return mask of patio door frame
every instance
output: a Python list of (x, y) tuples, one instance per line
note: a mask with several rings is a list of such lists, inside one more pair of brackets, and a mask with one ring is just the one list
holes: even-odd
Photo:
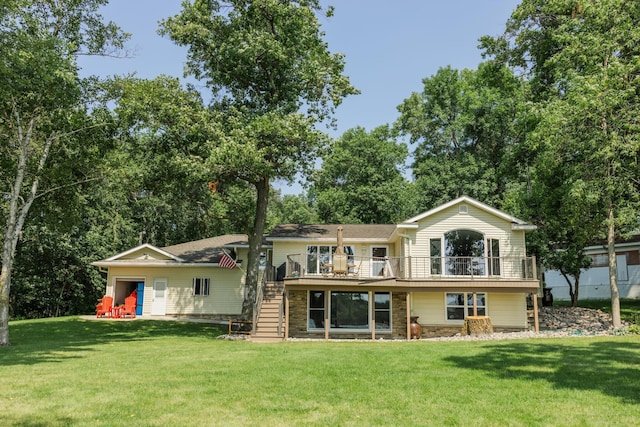
[[(370, 254), (371, 258), (370, 269), (370, 273), (371, 277), (377, 277), (380, 272), (380, 267), (383, 271), (386, 266), (386, 262), (388, 258), (389, 254), (389, 245), (376, 245), (370, 247)], [(377, 249), (384, 249), (385, 253), (384, 257), (375, 257), (376, 259), (374, 261), (374, 251)], [(378, 261), (377, 259), (382, 259)]]

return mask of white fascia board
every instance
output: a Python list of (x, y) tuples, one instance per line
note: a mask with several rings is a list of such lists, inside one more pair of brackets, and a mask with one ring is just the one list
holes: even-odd
[(513, 223), (511, 228), (513, 231), (517, 231), (521, 230), (526, 231), (532, 231), (537, 229), (538, 228), (536, 225), (530, 224), (517, 224)]
[(142, 262), (135, 260), (130, 260), (133, 262), (117, 261), (115, 262), (99, 261), (91, 263), (91, 265), (99, 267), (218, 267), (218, 263), (194, 263), (154, 262)]
[(177, 262), (181, 262), (184, 260), (159, 248), (149, 244), (143, 244), (131, 249), (111, 257), (106, 259), (105, 261), (114, 261), (140, 250), (147, 249), (156, 252), (169, 258)]

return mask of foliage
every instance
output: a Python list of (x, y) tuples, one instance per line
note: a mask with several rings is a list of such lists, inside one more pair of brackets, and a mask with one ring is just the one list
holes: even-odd
[(118, 129), (121, 155), (111, 161), (113, 168), (122, 172), (112, 176), (113, 191), (120, 193), (120, 206), (125, 207), (138, 228), (135, 234), (140, 236), (140, 243), (147, 242), (160, 246), (169, 245), (240, 230), (246, 230), (250, 221), (252, 195), (242, 183), (219, 180), (206, 166), (210, 153), (217, 150), (222, 130), (215, 114), (204, 106), (199, 93), (189, 88), (183, 89), (176, 78), (161, 76), (153, 80), (145, 80), (130, 78), (116, 79), (112, 84), (117, 103), (114, 111)]
[(319, 217), (323, 223), (397, 223), (415, 214), (414, 200), (410, 185), (403, 176), (404, 166), (408, 153), (406, 145), (395, 141), (388, 126), (381, 126), (368, 133), (361, 127), (348, 130), (333, 145), (323, 159), (321, 167), (312, 178), (313, 184), (310, 192), (315, 200)]
[(424, 87), (422, 93), (414, 93), (399, 106), (400, 116), (395, 125), (400, 134), (408, 136), (411, 144), (415, 145), (413, 170), (419, 202), (419, 210), (425, 210), (462, 195), (467, 195), (489, 204), (499, 207), (512, 181), (519, 182), (523, 173), (513, 148), (522, 137), (519, 125), (523, 95), (521, 82), (506, 68), (490, 61), (480, 65), (477, 70), (455, 70), (450, 67), (441, 68), (433, 77), (423, 79)]
[[(0, 419), (2, 425), (96, 426), (153, 425), (422, 425), (426, 423), (436, 425), (566, 425), (569, 413), (573, 424), (588, 425), (634, 425), (640, 416), (637, 368), (640, 361), (640, 340), (637, 336), (450, 342), (425, 341), (401, 342), (291, 342), (259, 345), (215, 339), (225, 331), (221, 325), (142, 320), (129, 321), (87, 321), (72, 317), (68, 318), (11, 322), (15, 345), (0, 350), (0, 399), (3, 403)], [(117, 373), (117, 393), (102, 380), (107, 371)], [(407, 410), (407, 393), (413, 396), (411, 410)], [(140, 354), (153, 354), (154, 358), (141, 358)]]
[(315, 208), (310, 200), (304, 194), (300, 195), (296, 195), (286, 194), (281, 196), (279, 191), (272, 192), (271, 199), (269, 203), (269, 213), (266, 230), (268, 231), (278, 224), (314, 224), (319, 222)]
[[(638, 136), (638, 97), (640, 66), (637, 61), (640, 32), (636, 24), (640, 13), (640, 6), (637, 2), (624, 0), (582, 1), (559, 0), (550, 2), (541, 0), (524, 0), (508, 21), (505, 35), (497, 39), (485, 39), (484, 44), (488, 52), (504, 59), (528, 73), (533, 84), (546, 86), (546, 94), (533, 99), (545, 101), (538, 105), (539, 124), (530, 136), (534, 152), (545, 152), (546, 156), (537, 156), (536, 168), (544, 168), (542, 161), (552, 159), (563, 167), (563, 200), (580, 199), (579, 208), (587, 207), (594, 217), (584, 226), (592, 236), (607, 235), (609, 249), (611, 286), (614, 326), (620, 327), (620, 319), (615, 260), (615, 238), (637, 229), (640, 194), (637, 181), (640, 140)], [(575, 215), (558, 217), (558, 222), (576, 222)]]
[[(0, 137), (5, 142), (0, 149), (0, 189), (4, 222), (0, 280), (0, 346), (9, 344), (8, 318), (11, 278), (18, 241), (26, 223), (29, 212), (36, 200), (64, 188), (69, 192), (74, 185), (92, 179), (87, 168), (101, 151), (83, 139), (98, 125), (90, 114), (86, 88), (87, 82), (81, 82), (77, 75), (76, 56), (80, 54), (102, 54), (121, 45), (127, 37), (112, 23), (104, 23), (96, 10), (106, 2), (102, 0), (85, 0), (41, 1), (21, 0), (3, 4), (0, 11), (0, 79), (3, 83), (0, 87)], [(56, 226), (55, 219), (48, 224)]]
[(74, 234), (64, 234), (53, 232), (45, 227), (27, 226), (17, 252), (17, 261), (12, 282), (11, 315), (12, 319), (24, 317), (31, 318), (64, 316), (92, 312), (95, 308), (96, 300), (104, 291), (104, 284), (99, 272), (91, 265), (91, 257), (96, 251), (85, 237)]
[(319, 1), (233, 0), (222, 2), (211, 0), (184, 1), (181, 13), (162, 22), (161, 33), (167, 35), (179, 45), (188, 46), (188, 72), (206, 83), (213, 94), (213, 106), (220, 112), (225, 136), (211, 152), (205, 164), (211, 173), (223, 182), (242, 180), (255, 188), (255, 216), (249, 230), (249, 250), (247, 274), (248, 295), (244, 305), (244, 316), (250, 316), (257, 285), (259, 256), (266, 223), (270, 184), (273, 179), (292, 180), (296, 174), (312, 167), (317, 154), (326, 144), (326, 138), (314, 128), (316, 124), (328, 119), (343, 97), (356, 92), (343, 72), (344, 61), (341, 55), (331, 54), (321, 32), (317, 13), (322, 11)]

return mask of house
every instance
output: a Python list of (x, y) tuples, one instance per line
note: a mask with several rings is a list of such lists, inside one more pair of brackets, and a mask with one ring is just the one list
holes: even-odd
[[(592, 262), (590, 267), (582, 270), (580, 277), (579, 294), (579, 299), (610, 299), (609, 268), (607, 242), (601, 242), (585, 248), (585, 254), (591, 257)], [(621, 298), (640, 298), (640, 234), (616, 243), (615, 247), (617, 271), (618, 289)], [(546, 287), (551, 289), (555, 300), (570, 300), (569, 287), (563, 275), (557, 270), (547, 270), (544, 275)], [(573, 286), (574, 282), (572, 277), (568, 276)]]
[(148, 316), (157, 315), (203, 317), (228, 320), (237, 318), (241, 314), (244, 297), (244, 274), (241, 268), (228, 268), (234, 266), (221, 262), (225, 253), (242, 264), (240, 259), (245, 259), (248, 251), (247, 235), (224, 235), (217, 237), (161, 248), (145, 244), (92, 264), (107, 273), (106, 295), (114, 297), (114, 305), (123, 304), (125, 297), (136, 291), (137, 295), (137, 315)]
[[(262, 285), (259, 289), (255, 309), (254, 339), (317, 338), (409, 339), (413, 334), (425, 337), (458, 334), (470, 319), (483, 319), (497, 331), (537, 330), (537, 295), (539, 287), (534, 259), (526, 254), (525, 234), (536, 227), (469, 197), (461, 197), (398, 224), (324, 224), (320, 225), (280, 224), (265, 237), (265, 261)], [(142, 289), (141, 314), (150, 315), (201, 316), (222, 319), (235, 319), (240, 315), (244, 293), (244, 275), (240, 268), (228, 269), (221, 265), (222, 254), (234, 252), (236, 259), (247, 257), (246, 236), (229, 235), (163, 248), (144, 245), (94, 264), (107, 270), (107, 294), (115, 298), (115, 304), (135, 289)]]
[[(452, 335), (460, 332), (468, 315), (488, 316), (495, 331), (537, 330), (537, 315), (530, 324), (526, 301), (531, 300), (533, 312), (537, 314), (537, 298), (527, 298), (532, 294), (537, 295), (539, 287), (533, 258), (526, 255), (525, 233), (536, 227), (468, 197), (461, 197), (396, 225), (277, 225), (266, 238), (272, 245), (274, 265), (284, 266), (284, 335), (293, 338), (407, 338), (411, 336), (411, 318), (417, 318), (423, 336)], [(348, 260), (337, 272), (336, 265), (343, 264), (342, 257)]]

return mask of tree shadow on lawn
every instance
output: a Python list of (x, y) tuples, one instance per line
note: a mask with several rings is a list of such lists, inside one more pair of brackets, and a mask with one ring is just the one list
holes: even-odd
[(129, 322), (85, 320), (75, 317), (46, 319), (12, 322), (9, 326), (11, 347), (0, 347), (0, 365), (35, 364), (45, 362), (53, 362), (74, 357), (80, 357), (79, 352), (95, 351), (95, 346), (106, 345), (111, 343), (141, 341), (159, 337), (207, 337), (214, 338), (226, 332), (227, 326), (209, 323), (195, 323), (174, 321), (140, 320)]
[(501, 379), (545, 380), (557, 388), (584, 390), (595, 390), (608, 395), (620, 398), (625, 403), (640, 404), (640, 344), (631, 342), (607, 341), (599, 341), (561, 345), (550, 343), (506, 343), (484, 346), (486, 352), (472, 357), (454, 356), (445, 359), (461, 368), (479, 370)]

